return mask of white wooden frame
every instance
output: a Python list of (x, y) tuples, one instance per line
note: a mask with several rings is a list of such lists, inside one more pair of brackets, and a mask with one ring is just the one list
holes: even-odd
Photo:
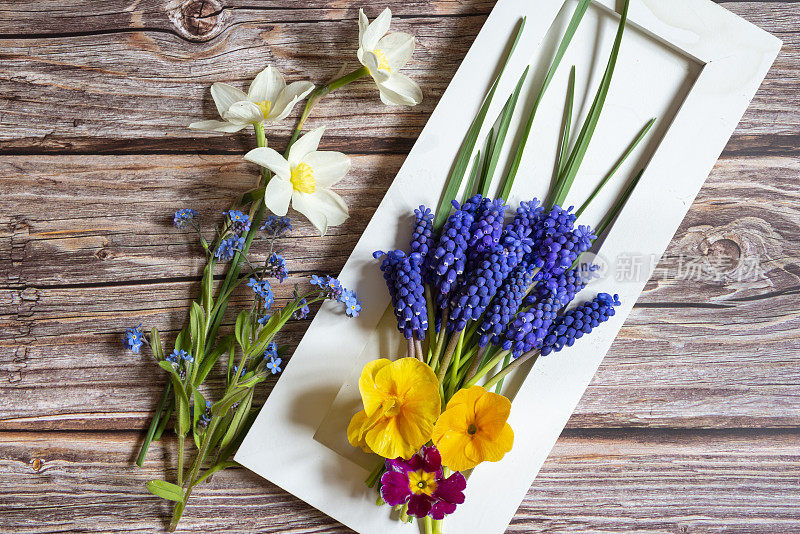
[[(345, 286), (357, 288), (364, 307), (359, 320), (345, 320), (337, 306), (325, 304), (316, 316), (236, 456), (237, 461), (361, 534), (408, 532), (411, 527), (390, 519), (388, 509), (375, 507), (375, 492), (364, 487), (367, 469), (314, 437), (338, 396), (355, 396), (352, 384), (386, 308), (390, 302), (372, 251), (402, 246), (408, 235), (409, 213), (420, 204), (435, 205), (455, 155), (491, 81), (519, 17), (528, 15), (527, 27), (517, 50), (534, 50), (545, 58), (548, 32), (559, 14), (570, 12), (576, 0), (536, 0), (499, 0), (339, 276)], [(600, 254), (609, 259), (632, 251), (657, 258), (663, 253), (778, 53), (781, 41), (708, 0), (632, 0), (629, 17), (633, 29), (662, 41), (699, 66), (697, 74), (655, 142), (638, 154), (638, 162), (647, 164), (645, 174), (601, 246)], [(635, 280), (600, 279), (591, 290), (619, 293), (624, 302), (616, 317), (571, 348), (537, 363), (515, 395), (510, 421), (516, 436), (514, 449), (499, 463), (482, 465), (470, 476), (466, 502), (447, 521), (446, 532), (492, 534), (504, 532), (656, 265), (652, 264)], [(496, 115), (530, 57), (518, 52), (510, 63), (489, 116)], [(528, 184), (519, 179), (511, 198), (528, 198), (532, 192), (541, 194), (542, 183)], [(612, 10), (617, 6), (613, 0), (594, 0), (593, 9)], [(633, 136), (629, 128), (617, 136), (623, 145)], [(565, 94), (555, 80), (549, 94)], [(522, 172), (536, 165), (527, 157)], [(623, 92), (626, 74), (617, 72)], [(352, 412), (335, 416), (346, 422)], [(646, 76), (647, 57), (640, 60)], [(625, 43), (619, 60), (626, 58)], [(583, 25), (578, 32), (593, 31)], [(604, 33), (604, 42), (614, 38)]]

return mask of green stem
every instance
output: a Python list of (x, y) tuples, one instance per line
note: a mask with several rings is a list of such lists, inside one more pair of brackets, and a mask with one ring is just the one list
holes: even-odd
[(183, 434), (179, 434), (178, 438), (179, 440), (178, 458), (177, 477), (177, 486), (183, 486), (184, 469), (185, 447), (185, 437)]
[(495, 385), (500, 383), (508, 374), (517, 369), (527, 361), (533, 357), (538, 356), (538, 352), (534, 351), (531, 351), (519, 357), (509, 364), (505, 365), (500, 371), (489, 379), (485, 385), (486, 389), (488, 389)]
[(466, 382), (465, 388), (470, 387), (474, 385), (485, 375), (492, 369), (502, 362), (506, 355), (508, 355), (510, 351), (505, 350), (499, 353), (491, 360), (485, 365), (479, 369), (475, 375)]
[(385, 462), (381, 461), (370, 473), (365, 482), (367, 486), (371, 488), (375, 486), (382, 474), (385, 467)]
[[(438, 368), (437, 373), (437, 377), (440, 383), (442, 383), (446, 372), (457, 347), (459, 341), (463, 334), (463, 330), (460, 332), (455, 332), (452, 334), (444, 355)], [(443, 323), (442, 327), (444, 330), (445, 326)]]
[(306, 121), (315, 105), (323, 98), (332, 92), (369, 74), (367, 67), (363, 66), (362, 67), (340, 78), (334, 80), (325, 85), (315, 89), (309, 96), (307, 100), (302, 114), (292, 134), (289, 144), (290, 147), (296, 141), (300, 134)]
[(433, 519), (429, 516), (425, 516), (424, 520), (424, 524), (425, 534), (433, 534)]
[(160, 401), (156, 409), (155, 414), (152, 420), (136, 461), (137, 466), (142, 467), (149, 447), (160, 425), (160, 421), (164, 414), (171, 389), (171, 383), (168, 382)]
[[(503, 384), (503, 379), (505, 375), (503, 375), (496, 384), (495, 393), (500, 394)], [(506, 355), (503, 362), (503, 370), (509, 366), (511, 357), (510, 355)], [(487, 382), (486, 389), (492, 388)]]
[(442, 534), (443, 528), (443, 524), (444, 520), (434, 520), (433, 523), (433, 533), (431, 534)]

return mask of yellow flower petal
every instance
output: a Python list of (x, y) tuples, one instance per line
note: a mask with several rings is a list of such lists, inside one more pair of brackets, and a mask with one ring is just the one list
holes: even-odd
[(484, 461), (498, 461), (513, 447), (513, 432), (507, 421), (510, 411), (510, 402), (507, 398), (487, 391), (478, 385), (467, 389), (461, 390), (454, 395), (436, 423), (433, 434), (433, 441), (440, 451), (443, 463), (452, 469), (461, 471), (472, 468)]
[(387, 458), (409, 458), (431, 439), (435, 422), (441, 411), (438, 381), (434, 372), (428, 365), (414, 358), (404, 358), (393, 362), (383, 359), (368, 363), (362, 371), (359, 386), (365, 408), (358, 435), (352, 439), (351, 443), (363, 440), (373, 452)]
[(359, 382), (359, 388), (366, 413), (370, 415), (376, 411), (385, 398), (385, 394), (376, 388), (375, 379), (375, 374), (392, 362), (387, 359), (380, 359), (368, 363), (363, 369)]
[(360, 448), (367, 453), (372, 453), (373, 451), (369, 447), (364, 439), (359, 439), (362, 427), (367, 418), (365, 411), (363, 410), (353, 416), (347, 428), (347, 434), (348, 440), (353, 447)]

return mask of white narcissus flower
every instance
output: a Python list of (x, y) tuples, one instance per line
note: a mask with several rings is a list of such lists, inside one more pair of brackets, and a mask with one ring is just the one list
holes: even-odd
[(210, 120), (196, 122), (189, 125), (192, 129), (233, 133), (237, 132), (250, 124), (283, 120), (291, 111), (295, 104), (307, 96), (315, 88), (312, 83), (305, 81), (293, 82), (287, 86), (281, 73), (269, 66), (256, 76), (246, 93), (225, 83), (213, 83), (211, 90), (212, 96), (222, 121)]
[(264, 147), (253, 149), (244, 156), (246, 160), (255, 163), (272, 171), (274, 175), (267, 185), (265, 193), (265, 206), (275, 214), (281, 216), (286, 215), (289, 205), (302, 214), (320, 231), (321, 235), (325, 235), (328, 227), (342, 224), (349, 216), (347, 206), (341, 197), (329, 189), (346, 175), (351, 165), (350, 158), (339, 152), (317, 150), (320, 140), (325, 128), (321, 127), (311, 131), (296, 141), (290, 148), (288, 160), (271, 148)]
[(359, 61), (369, 72), (380, 90), (381, 101), (388, 105), (396, 105), (415, 106), (422, 101), (423, 96), (419, 85), (408, 77), (398, 72), (411, 59), (415, 46), (414, 36), (399, 32), (386, 35), (390, 26), (392, 15), (390, 9), (386, 8), (371, 24), (361, 8), (359, 12), (359, 48), (357, 54)]

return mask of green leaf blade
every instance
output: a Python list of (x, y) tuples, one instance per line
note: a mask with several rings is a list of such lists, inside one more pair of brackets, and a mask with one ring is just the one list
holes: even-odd
[(155, 479), (147, 482), (146, 487), (152, 494), (167, 500), (183, 503), (184, 498), (183, 493), (183, 489), (179, 486), (160, 479)]

